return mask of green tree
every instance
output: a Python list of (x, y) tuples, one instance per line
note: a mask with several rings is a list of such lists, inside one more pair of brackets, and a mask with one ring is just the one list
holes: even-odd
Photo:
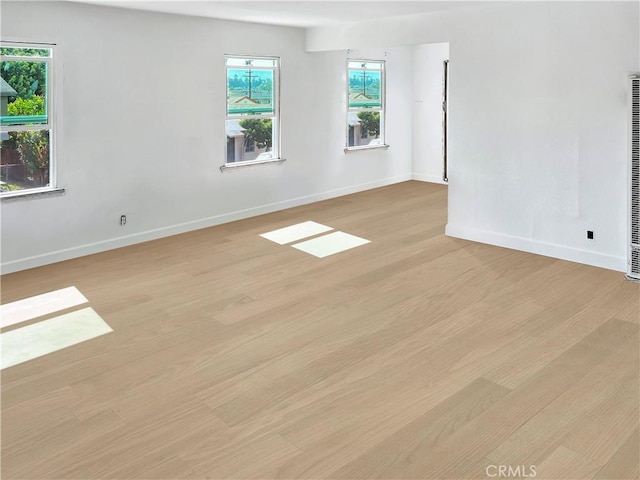
[(45, 115), (45, 98), (39, 95), (34, 95), (30, 98), (23, 98), (19, 97), (7, 106), (7, 114), (10, 116), (35, 115)]
[(50, 49), (45, 48), (45, 49), (30, 48), (18, 47), (0, 47), (0, 52), (2, 55), (13, 56), (43, 57), (50, 57), (51, 54)]
[[(36, 95), (45, 96), (47, 69), (45, 62), (27, 62), (10, 60), (0, 62), (0, 75), (17, 93), (17, 97), (28, 98), (35, 94)], [(49, 57), (51, 52), (47, 49), (15, 48), (1, 47), (0, 52), (4, 55), (20, 56), (31, 57)]]
[(361, 128), (368, 130), (369, 134), (375, 136), (373, 137), (378, 138), (380, 134), (380, 112), (359, 112), (357, 115), (360, 120)]
[(41, 131), (30, 131), (14, 132), (16, 145), (20, 153), (21, 160), (33, 177), (34, 182), (39, 186), (47, 186), (49, 179), (49, 160), (50, 156), (49, 147), (49, 133), (46, 129)]
[(245, 130), (244, 133), (243, 151), (244, 153), (244, 148), (249, 140), (253, 140), (258, 148), (266, 148), (268, 151), (272, 146), (272, 120), (270, 119), (244, 119), (239, 122), (239, 125)]
[(22, 98), (29, 98), (33, 95), (38, 95), (44, 97), (46, 88), (46, 64), (39, 62), (0, 61), (0, 75), (17, 93), (17, 97)]

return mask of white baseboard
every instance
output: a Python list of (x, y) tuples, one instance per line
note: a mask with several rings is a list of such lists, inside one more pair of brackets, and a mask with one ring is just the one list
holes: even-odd
[(15, 260), (2, 263), (0, 267), (2, 274), (6, 274), (93, 254), (174, 235), (209, 227), (247, 218), (346, 195), (411, 180), (411, 173), (370, 182), (273, 203), (196, 220), (102, 241)]
[(598, 267), (622, 272), (626, 272), (626, 258), (611, 256), (589, 251), (577, 249), (555, 244), (541, 242), (524, 238), (505, 235), (497, 233), (470, 228), (458, 225), (447, 224), (445, 234), (449, 236), (464, 239), (541, 255)]
[(411, 176), (413, 180), (425, 182), (442, 184), (446, 185), (448, 183), (443, 181), (441, 176), (435, 175), (422, 174), (418, 173), (413, 173)]

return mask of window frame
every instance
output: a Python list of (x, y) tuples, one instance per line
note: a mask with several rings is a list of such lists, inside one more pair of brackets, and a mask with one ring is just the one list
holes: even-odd
[(44, 196), (54, 193), (64, 193), (65, 189), (58, 186), (59, 176), (58, 154), (60, 129), (59, 122), (60, 108), (59, 89), (57, 82), (60, 65), (60, 49), (55, 43), (49, 42), (32, 41), (9, 39), (0, 39), (0, 47), (6, 48), (41, 49), (47, 49), (51, 52), (49, 57), (0, 55), (0, 61), (12, 61), (42, 63), (47, 65), (45, 108), (48, 123), (5, 125), (0, 122), (0, 132), (4, 133), (24, 131), (49, 131), (49, 185), (42, 187), (37, 187), (19, 190), (0, 192), (0, 201), (27, 197)]
[[(386, 109), (387, 87), (386, 75), (387, 73), (387, 60), (358, 58), (346, 58), (346, 101), (347, 107), (345, 123), (345, 146), (344, 153), (355, 151), (371, 149), (388, 148), (389, 146), (386, 142)], [(350, 107), (350, 101), (349, 97), (350, 93), (349, 83), (350, 77), (348, 72), (354, 68), (350, 68), (350, 64), (355, 62), (365, 64), (372, 63), (381, 65), (380, 71), (381, 85), (380, 91), (381, 101), (381, 106), (378, 108), (355, 108)], [(356, 113), (363, 111), (380, 111), (380, 142), (373, 145), (365, 145), (349, 146), (349, 119), (350, 113)], [(370, 69), (368, 70), (378, 71), (378, 69)]]
[[(224, 161), (220, 169), (222, 171), (229, 169), (260, 164), (279, 163), (285, 161), (281, 153), (280, 90), (280, 79), (281, 57), (277, 56), (252, 55), (234, 54), (225, 54), (224, 57), (225, 114), (224, 121), (224, 132), (225, 144)], [(240, 115), (242, 114), (229, 115), (228, 108), (228, 70), (243, 68), (236, 65), (228, 65), (228, 59), (257, 60), (261, 60), (274, 61), (275, 67), (252, 66), (252, 69), (259, 70), (273, 70), (273, 114)], [(265, 119), (269, 117), (272, 121), (272, 142), (271, 151), (274, 155), (270, 158), (239, 161), (227, 163), (227, 143), (228, 139), (226, 129), (227, 121), (232, 120), (255, 119)]]

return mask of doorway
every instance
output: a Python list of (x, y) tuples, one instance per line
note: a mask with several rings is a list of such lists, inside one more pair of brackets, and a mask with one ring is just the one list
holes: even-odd
[(442, 184), (447, 184), (449, 179), (450, 167), (448, 152), (448, 111), (449, 97), (448, 93), (449, 79), (449, 43), (435, 43), (429, 44), (417, 45), (413, 47), (413, 88), (414, 94), (412, 132), (412, 160), (413, 178), (417, 180)]

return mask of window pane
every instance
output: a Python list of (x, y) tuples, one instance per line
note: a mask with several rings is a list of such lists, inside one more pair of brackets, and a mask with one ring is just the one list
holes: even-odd
[(46, 130), (32, 131), (9, 132), (1, 134), (0, 153), (0, 191), (5, 192), (50, 186), (50, 132)]
[(382, 74), (380, 70), (348, 69), (349, 79), (349, 108), (382, 108), (382, 98), (381, 94), (382, 80)]
[(47, 64), (43, 62), (0, 61), (0, 121), (2, 125), (20, 125), (47, 124), (46, 98), (47, 92)]
[(231, 68), (227, 68), (227, 115), (259, 115), (259, 114), (270, 115), (274, 114), (274, 70), (268, 69), (257, 69), (245, 68), (241, 69)]
[(0, 55), (15, 56), (24, 56), (35, 57), (50, 58), (52, 55), (52, 50), (49, 48), (34, 48), (12, 47), (0, 47)]
[(226, 120), (227, 152), (226, 163), (230, 163), (273, 158), (273, 144), (275, 125), (271, 118), (256, 119), (248, 119)]
[(229, 66), (248, 67), (246, 66), (259, 67), (269, 67), (273, 68), (277, 66), (277, 59), (246, 58), (240, 57), (226, 57), (226, 65)]
[(359, 112), (349, 112), (348, 125), (347, 147), (353, 147), (375, 145), (381, 145), (380, 131), (381, 127), (380, 122), (380, 112), (376, 111), (363, 111)]
[(347, 64), (349, 69), (375, 69), (379, 70), (383, 69), (383, 62), (376, 62), (356, 61), (351, 61)]

